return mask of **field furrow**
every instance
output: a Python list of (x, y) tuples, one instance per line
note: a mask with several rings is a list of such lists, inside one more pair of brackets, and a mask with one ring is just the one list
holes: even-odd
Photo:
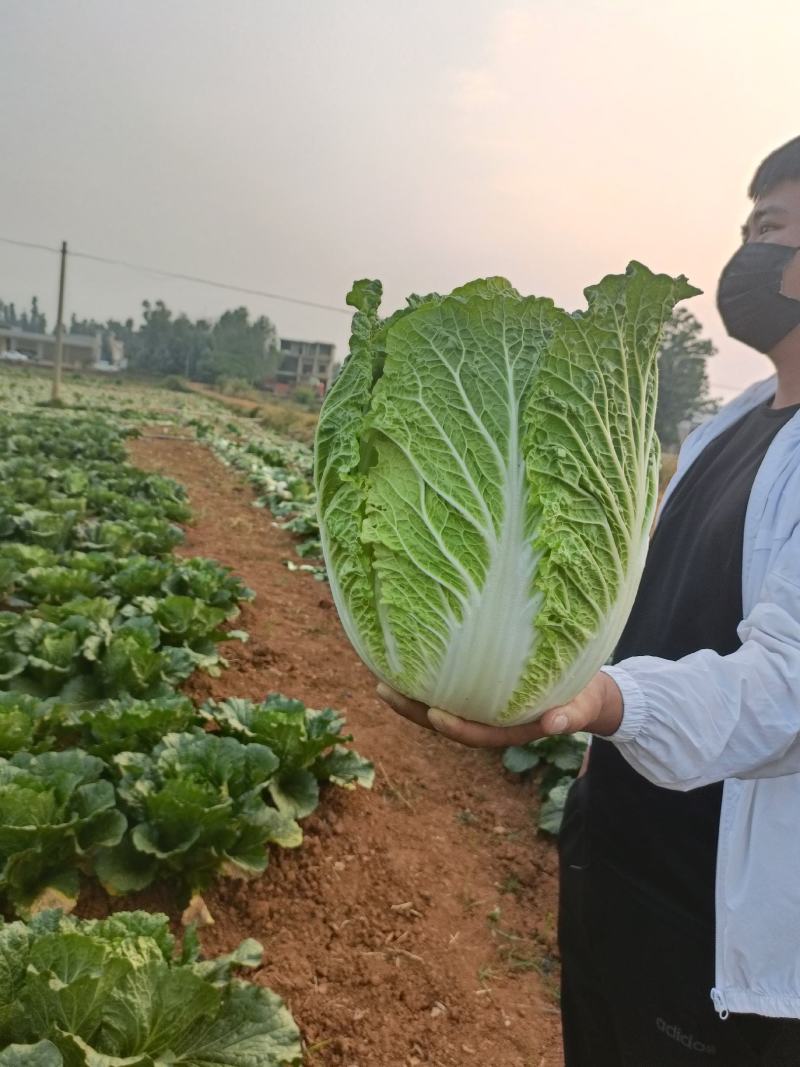
[[(356, 657), (341, 630), (325, 583), (287, 571), (285, 560), (294, 557), (292, 536), (272, 524), (270, 513), (252, 508), (253, 493), (197, 443), (146, 435), (130, 444), (132, 459), (139, 467), (171, 475), (187, 488), (194, 519), (179, 554), (209, 556), (229, 566), (257, 595), (243, 608), (241, 624), (251, 635), (248, 643), (223, 646), (230, 666), (217, 680), (197, 672), (185, 687), (197, 700), (238, 696), (256, 699), (280, 690), (316, 707), (332, 706), (344, 711), (358, 751), (376, 763), (374, 791), (338, 792), (304, 822), (305, 840), (299, 851), (276, 850), (266, 874), (248, 883), (222, 882), (206, 896), (217, 923), (201, 932), (206, 951), (226, 951), (247, 935), (265, 944), (265, 963), (255, 979), (283, 995), (305, 1035), (308, 1063), (344, 1067), (461, 1067), (472, 1063), (494, 1067), (558, 1067), (562, 1063), (555, 980), (556, 856), (553, 844), (536, 833), (537, 785), (503, 772), (497, 755), (460, 749), (393, 716), (375, 696), (373, 680)], [(176, 914), (164, 887), (147, 902)], [(108, 905), (96, 895), (89, 906), (100, 911)], [(141, 905), (141, 900), (127, 897), (119, 906)]]

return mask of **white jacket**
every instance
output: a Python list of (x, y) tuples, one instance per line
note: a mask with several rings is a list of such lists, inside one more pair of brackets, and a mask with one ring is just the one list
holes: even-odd
[[(611, 739), (624, 757), (643, 777), (662, 787), (685, 791), (724, 779), (716, 876), (716, 951), (714, 1003), (723, 1019), (729, 1011), (800, 1019), (800, 411), (775, 435), (755, 479), (745, 515), (742, 584), (744, 618), (737, 631), (743, 645), (727, 657), (704, 649), (675, 662), (653, 657), (633, 657), (605, 670), (617, 681), (624, 699), (623, 723)], [(665, 500), (706, 444), (745, 413), (775, 394), (774, 377), (753, 386), (687, 437)]]

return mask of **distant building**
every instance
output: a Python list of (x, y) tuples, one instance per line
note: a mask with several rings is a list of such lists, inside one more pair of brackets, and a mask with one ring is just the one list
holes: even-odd
[[(93, 335), (74, 334), (65, 332), (63, 336), (63, 366), (68, 368), (89, 369), (121, 370), (125, 367), (124, 344), (111, 333), (105, 340), (100, 332)], [(0, 327), (0, 358), (10, 362), (27, 362), (35, 364), (52, 364), (55, 358), (56, 340), (55, 335), (28, 332), (16, 327)]]
[(274, 378), (266, 384), (280, 393), (288, 392), (293, 388), (300, 385), (307, 385), (316, 389), (320, 394), (324, 394), (332, 383), (335, 345), (331, 343), (285, 339), (281, 339), (279, 348), (280, 358)]

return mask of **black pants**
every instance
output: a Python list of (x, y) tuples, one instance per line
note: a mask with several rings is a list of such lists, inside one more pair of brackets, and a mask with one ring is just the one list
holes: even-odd
[(724, 1021), (717, 1014), (708, 994), (714, 983), (714, 926), (669, 909), (669, 902), (645, 892), (589, 854), (581, 801), (582, 779), (571, 788), (559, 842), (560, 860), (559, 940), (562, 965), (561, 1003), (566, 1067), (800, 1067), (800, 1022), (752, 1015), (732, 1015)]

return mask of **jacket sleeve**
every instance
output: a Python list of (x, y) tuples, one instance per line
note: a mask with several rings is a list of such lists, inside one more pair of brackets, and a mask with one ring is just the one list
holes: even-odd
[(623, 695), (624, 711), (621, 727), (608, 738), (639, 773), (658, 786), (684, 791), (729, 778), (765, 778), (800, 773), (800, 523), (779, 552), (763, 583), (759, 601), (737, 629), (742, 646), (727, 657), (705, 649), (675, 662), (655, 657), (633, 657), (603, 670), (616, 681)]

